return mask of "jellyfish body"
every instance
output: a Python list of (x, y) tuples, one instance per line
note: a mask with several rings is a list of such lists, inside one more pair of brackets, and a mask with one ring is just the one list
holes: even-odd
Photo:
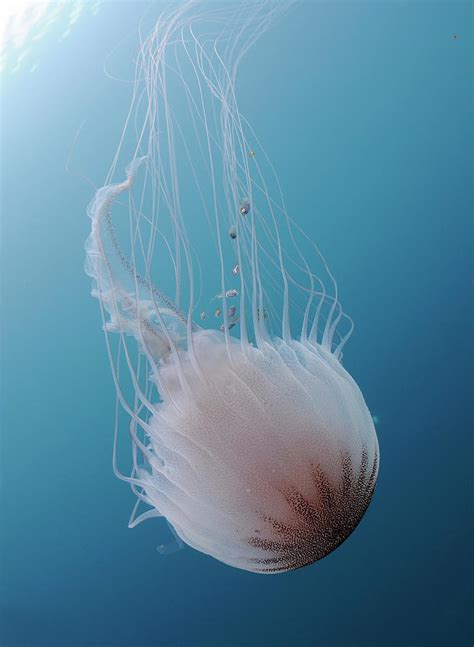
[(182, 357), (182, 367), (193, 395), (192, 399), (185, 397), (176, 379), (176, 367), (172, 360), (162, 368), (162, 378), (170, 391), (174, 389), (174, 404), (164, 401), (150, 420), (152, 451), (163, 458), (163, 464), (143, 476), (145, 492), (154, 506), (170, 521), (178, 534), (186, 543), (231, 565), (256, 572), (273, 573), (302, 567), (321, 558), (338, 546), (353, 530), (364, 513), (372, 495), (377, 471), (377, 444), (369, 413), (357, 385), (330, 353), (299, 342), (284, 343), (281, 339), (244, 353), (236, 343), (230, 364), (221, 335), (204, 330), (195, 336), (196, 357), (206, 380), (201, 380), (186, 357)]
[[(237, 62), (218, 53), (222, 41), (229, 56), (235, 40), (241, 50), (243, 33), (251, 43), (279, 9), (277, 4), (238, 3), (230, 14), (227, 6), (210, 14), (192, 2), (162, 15), (140, 50), (138, 76), (150, 101), (135, 154), (122, 182), (107, 182), (96, 194), (88, 210), (93, 225), (86, 246), (86, 270), (94, 282), (93, 295), (99, 299), (112, 371), (119, 400), (129, 418), (128, 432), (132, 442), (132, 466), (126, 475), (117, 468), (117, 431), (114, 446), (114, 470), (149, 508), (140, 514), (133, 510), (130, 527), (149, 517), (164, 516), (182, 541), (234, 567), (261, 573), (275, 573), (299, 568), (322, 558), (344, 541), (362, 518), (374, 490), (378, 468), (378, 446), (373, 422), (358, 386), (341, 364), (343, 348), (353, 329), (338, 300), (337, 286), (322, 256), (288, 216), (282, 202), (271, 196), (259, 162), (254, 158), (256, 172), (248, 169), (246, 125), (238, 110), (234, 91)], [(197, 141), (209, 143), (207, 162), (191, 166), (214, 242), (218, 269), (209, 292), (216, 294), (224, 321), (219, 330), (203, 329), (194, 320), (195, 309), (204, 321), (195, 292), (194, 243), (188, 236), (179, 185), (178, 159), (185, 149), (189, 162), (188, 135), (168, 109), (171, 99), (166, 89), (164, 57), (169, 48), (176, 57), (174, 66), (188, 102)], [(314, 273), (301, 249), (309, 243), (334, 289), (331, 294), (320, 277)], [(174, 277), (174, 298), (169, 297), (154, 281), (155, 265), (163, 278), (162, 259), (168, 258), (168, 276)], [(121, 207), (129, 216), (116, 228), (113, 219)], [(212, 207), (207, 206), (203, 191), (205, 177), (210, 187)], [(236, 225), (231, 223), (236, 210), (245, 208), (245, 217)], [(223, 179), (216, 178), (216, 154), (221, 156)], [(209, 25), (221, 25), (215, 41), (209, 39)], [(296, 312), (300, 312), (298, 335), (291, 334)], [(211, 108), (202, 99), (205, 88), (216, 105)], [(282, 247), (282, 229), (289, 233), (289, 249)], [(158, 123), (164, 123), (165, 136), (161, 143)], [(238, 287), (227, 285), (232, 275)], [(175, 54), (180, 45), (185, 59)], [(114, 348), (111, 333), (119, 340)]]

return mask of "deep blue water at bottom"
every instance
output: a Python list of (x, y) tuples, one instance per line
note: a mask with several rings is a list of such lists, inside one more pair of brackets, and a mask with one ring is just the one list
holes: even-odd
[[(472, 564), (472, 246), (472, 6), (466, 2), (381, 3), (309, 3), (297, 6), (261, 39), (243, 62), (239, 84), (241, 107), (265, 144), (282, 181), (288, 208), (325, 252), (338, 281), (344, 305), (357, 324), (344, 359), (376, 417), (382, 463), (375, 498), (359, 527), (339, 549), (317, 564), (296, 572), (265, 577), (235, 570), (188, 548), (163, 558), (156, 550), (167, 530), (158, 519), (128, 531), (127, 520), (134, 499), (126, 487), (112, 476), (111, 455), (115, 396), (101, 333), (97, 303), (91, 300), (89, 279), (83, 274), (83, 244), (90, 226), (84, 211), (93, 190), (64, 167), (79, 126), (84, 122), (73, 157), (73, 168), (100, 185), (109, 166), (127, 105), (129, 88), (104, 76), (102, 63), (118, 41), (136, 29), (142, 4), (111, 3), (76, 24), (68, 39), (50, 44), (34, 74), (23, 71), (5, 78), (2, 89), (2, 400), (1, 589), (0, 644), (4, 647), (211, 647), (215, 646), (282, 647), (463, 647), (472, 644), (471, 602)], [(123, 47), (133, 51), (133, 37)]]

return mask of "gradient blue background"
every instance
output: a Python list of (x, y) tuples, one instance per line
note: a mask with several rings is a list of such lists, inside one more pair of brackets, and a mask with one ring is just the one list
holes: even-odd
[(102, 69), (106, 56), (111, 73), (132, 55), (142, 4), (107, 3), (97, 15), (82, 17), (68, 39), (45, 46), (37, 71), (5, 77), (2, 84), (2, 387), (1, 611), (0, 644), (4, 647), (286, 646), (343, 647), (462, 647), (471, 645), (472, 485), (470, 476), (472, 415), (471, 219), (473, 207), (472, 10), (469, 2), (330, 3), (298, 5), (261, 39), (243, 63), (238, 88), (241, 105), (268, 150), (281, 179), (290, 213), (321, 246), (337, 278), (344, 307), (355, 318), (356, 330), (345, 355), (345, 365), (359, 383), (378, 424), (382, 466), (375, 498), (358, 529), (337, 551), (315, 565), (293, 573), (266, 577), (237, 571), (190, 549), (163, 558), (155, 551), (165, 531), (160, 521), (150, 521), (131, 531), (126, 528), (133, 495), (112, 476), (111, 457), (115, 395), (100, 328), (98, 305), (90, 296), (90, 282), (83, 272), (83, 244), (90, 224), (84, 212), (93, 188), (64, 169), (72, 148), (71, 169), (100, 185), (109, 167), (129, 98), (129, 86), (106, 78)]

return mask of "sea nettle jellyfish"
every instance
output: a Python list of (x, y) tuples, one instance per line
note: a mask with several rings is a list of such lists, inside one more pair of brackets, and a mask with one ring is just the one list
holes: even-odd
[[(117, 417), (113, 464), (116, 474), (129, 483), (138, 500), (130, 520), (131, 527), (148, 518), (164, 516), (179, 540), (229, 565), (259, 573), (276, 573), (303, 567), (329, 554), (347, 538), (361, 519), (372, 497), (378, 471), (378, 445), (373, 423), (358, 386), (341, 364), (343, 348), (352, 331), (352, 323), (342, 310), (335, 281), (318, 249), (287, 212), (276, 174), (256, 134), (238, 108), (236, 70), (251, 45), (274, 19), (281, 19), (289, 5), (240, 1), (235, 3), (179, 3), (163, 9), (150, 26), (150, 36), (138, 39), (131, 105), (109, 175), (89, 206), (92, 229), (86, 244), (87, 268), (103, 318), (105, 337), (118, 399), (124, 410)], [(124, 417), (132, 447), (129, 471), (119, 469), (118, 448)], [(275, 138), (283, 126), (277, 122), (278, 108), (267, 118), (275, 120)], [(140, 33), (145, 33), (150, 11), (142, 19)]]

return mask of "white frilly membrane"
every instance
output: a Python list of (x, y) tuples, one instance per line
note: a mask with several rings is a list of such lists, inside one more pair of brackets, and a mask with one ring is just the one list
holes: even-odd
[[(362, 518), (374, 490), (378, 468), (378, 446), (373, 421), (358, 386), (341, 364), (343, 347), (352, 332), (352, 324), (339, 303), (336, 283), (318, 249), (287, 214), (276, 175), (255, 133), (238, 110), (235, 94), (236, 68), (242, 56), (277, 14), (284, 17), (287, 7), (279, 3), (240, 2), (216, 5), (193, 2), (169, 6), (158, 18), (139, 48), (131, 107), (109, 177), (90, 204), (91, 232), (86, 244), (86, 267), (103, 316), (105, 338), (118, 398), (127, 419), (132, 451), (131, 470), (119, 470), (119, 440), (124, 414), (117, 415), (113, 462), (115, 473), (130, 484), (138, 500), (129, 523), (131, 527), (150, 517), (164, 516), (180, 541), (229, 565), (262, 574), (293, 570), (322, 558), (343, 542)], [(135, 136), (136, 148), (123, 181), (112, 182), (126, 141)], [(196, 290), (200, 266), (206, 265), (204, 289)], [(193, 318), (207, 307), (211, 311), (199, 327)], [(311, 258), (318, 262), (318, 274), (310, 268)]]

